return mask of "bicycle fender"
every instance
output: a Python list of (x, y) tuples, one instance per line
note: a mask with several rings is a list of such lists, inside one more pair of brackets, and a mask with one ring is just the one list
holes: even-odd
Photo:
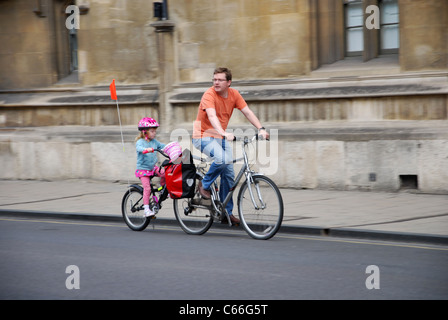
[(252, 178), (263, 177), (265, 177), (265, 175), (261, 173), (254, 173), (253, 175), (252, 173)]
[(138, 190), (142, 193), (143, 193), (143, 187), (139, 185), (135, 184), (133, 184), (129, 186), (128, 189), (132, 188), (136, 188)]

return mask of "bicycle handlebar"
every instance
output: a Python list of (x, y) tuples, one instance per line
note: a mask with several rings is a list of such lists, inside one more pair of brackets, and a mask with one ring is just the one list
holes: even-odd
[[(255, 134), (250, 140), (246, 135), (244, 138), (238, 137), (234, 137), (233, 141), (244, 141), (246, 145), (248, 142), (249, 144), (249, 139), (250, 141), (257, 140), (264, 140), (262, 136), (260, 136), (257, 134)], [(268, 139), (270, 138), (266, 139), (268, 141), (271, 139)]]
[(169, 158), (169, 156), (164, 152), (162, 152), (164, 151), (160, 149), (156, 149), (152, 148), (152, 151), (148, 151), (146, 150), (142, 151), (143, 154), (157, 152), (161, 154), (163, 156), (167, 158)]

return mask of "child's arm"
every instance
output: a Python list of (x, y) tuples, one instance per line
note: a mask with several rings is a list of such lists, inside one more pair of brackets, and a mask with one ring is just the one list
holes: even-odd
[(158, 149), (162, 150), (166, 145), (162, 143), (157, 140), (156, 141), (157, 145), (157, 149)]
[(145, 148), (142, 142), (141, 143), (139, 139), (136, 143), (136, 150), (137, 152), (145, 154), (150, 152), (154, 152), (154, 149), (152, 148)]

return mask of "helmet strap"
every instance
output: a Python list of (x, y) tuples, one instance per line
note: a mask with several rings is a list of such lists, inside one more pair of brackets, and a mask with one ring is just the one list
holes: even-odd
[(144, 136), (146, 141), (148, 141), (147, 131), (148, 132), (147, 130), (142, 130), (142, 132)]

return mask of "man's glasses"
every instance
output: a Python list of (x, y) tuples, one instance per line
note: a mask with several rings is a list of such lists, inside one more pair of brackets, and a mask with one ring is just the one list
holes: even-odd
[(217, 82), (215, 81), (221, 82), (228, 81), (225, 79), (212, 79), (212, 82)]

